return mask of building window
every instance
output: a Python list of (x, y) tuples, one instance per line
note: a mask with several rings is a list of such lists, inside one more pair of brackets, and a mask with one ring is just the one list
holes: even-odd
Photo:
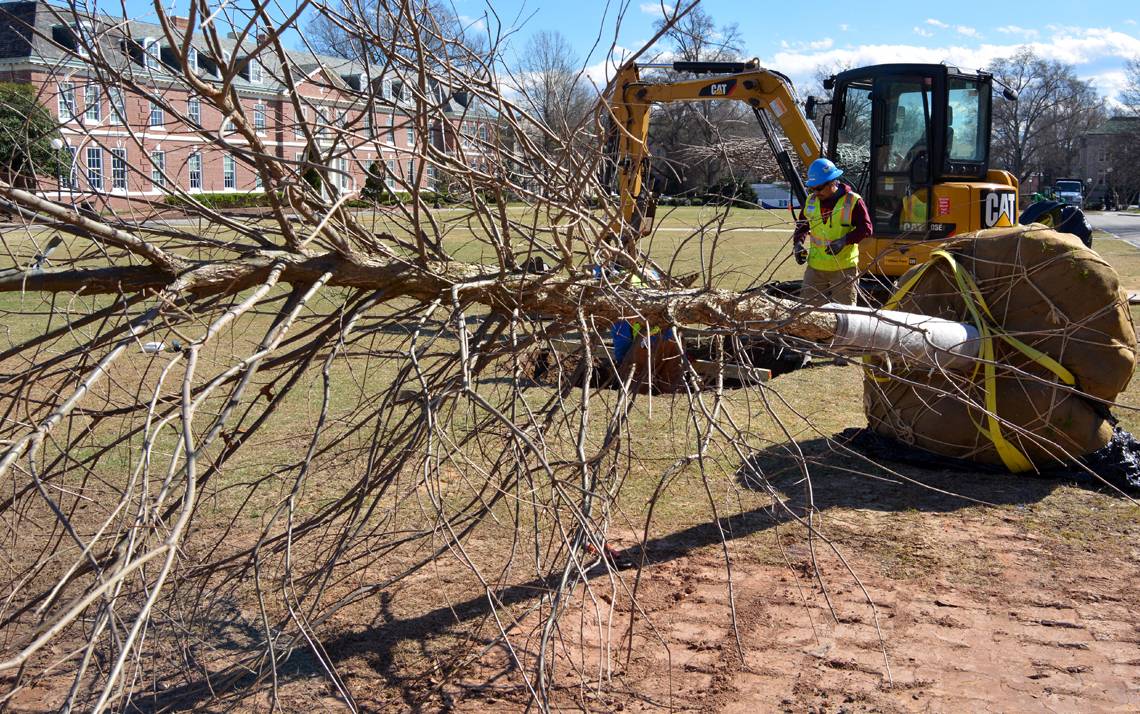
[(255, 58), (250, 58), (249, 63), (249, 82), (260, 84), (263, 80), (263, 68), (260, 62)]
[(391, 189), (395, 187), (395, 172), (396, 168), (394, 160), (390, 159), (386, 161), (387, 173), (385, 180), (387, 187)]
[(255, 129), (262, 130), (266, 128), (266, 105), (259, 103), (254, 106), (254, 123)]
[(340, 189), (343, 191), (348, 189), (350, 185), (350, 177), (348, 173), (348, 160), (345, 158), (338, 158), (336, 162), (337, 174), (337, 183)]
[(152, 38), (144, 38), (143, 45), (143, 66), (149, 69), (154, 69), (158, 68), (160, 59), (160, 51), (159, 40)]
[(255, 183), (254, 184), (255, 189), (263, 189), (263, 182), (262, 177), (260, 171), (255, 171), (254, 174)]
[(85, 118), (87, 121), (98, 122), (102, 119), (100, 93), (98, 84), (88, 84), (85, 88)]
[(163, 108), (158, 104), (153, 101), (150, 102), (149, 126), (154, 127), (160, 127), (164, 125), (165, 121)]
[(121, 88), (112, 87), (108, 89), (108, 94), (110, 107), (109, 112), (108, 123), (121, 125), (125, 123), (126, 115), (124, 95)]
[(88, 184), (91, 190), (96, 191), (103, 191), (103, 152), (102, 148), (96, 147), (88, 147), (86, 150), (87, 174)]
[(192, 97), (188, 99), (188, 116), (190, 121), (195, 124), (200, 125), (201, 123), (201, 106), (200, 99), (196, 97)]
[(427, 183), (429, 188), (434, 190), (436, 183), (436, 170), (434, 166), (430, 165), (426, 168), (426, 173)]
[(60, 122), (68, 121), (74, 118), (75, 114), (75, 92), (73, 83), (69, 82), (60, 82), (58, 86), (59, 91), (58, 96), (58, 111)]
[(226, 189), (236, 189), (236, 167), (234, 158), (230, 155), (223, 156), (223, 187)]
[(385, 142), (389, 144), (394, 144), (395, 129), (394, 122), (394, 114), (387, 114), (387, 122)]
[(382, 83), (381, 99), (392, 99), (392, 81), (387, 79), (386, 78)]
[(61, 189), (78, 189), (78, 182), (76, 172), (76, 167), (77, 147), (67, 146), (66, 150), (69, 156), (69, 164), (59, 176), (59, 184)]
[(308, 110), (302, 107), (295, 123), (293, 132), (295, 140), (304, 138), (303, 125), (307, 123), (308, 115)]
[(123, 147), (111, 149), (112, 161), (112, 189), (127, 190), (127, 149)]
[(415, 160), (409, 160), (407, 166), (407, 177), (410, 182), (414, 180), (415, 172)]
[(480, 124), (478, 128), (478, 137), (481, 141), (485, 143), (489, 141), (489, 132), (488, 128), (486, 124)]
[(152, 182), (155, 187), (165, 187), (165, 151), (152, 151), (150, 153), (151, 165), (152, 163), (151, 172)]
[(415, 142), (415, 135), (414, 126), (409, 122), (406, 126), (406, 139), (408, 146), (414, 146)]
[(195, 151), (190, 153), (188, 159), (189, 189), (202, 189), (202, 158), (199, 152)]
[(222, 130), (226, 132), (231, 132), (235, 130), (235, 123), (232, 117), (228, 116), (224, 119)]
[(200, 68), (198, 62), (198, 50), (193, 46), (189, 46), (187, 53), (186, 63), (188, 69), (193, 72), (197, 72)]

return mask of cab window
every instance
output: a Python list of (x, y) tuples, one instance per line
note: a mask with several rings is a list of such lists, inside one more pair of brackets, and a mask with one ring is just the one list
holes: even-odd
[(929, 151), (928, 142), (932, 100), (930, 77), (887, 77), (875, 81), (875, 160), (873, 169), (874, 183), (870, 204), (875, 233), (879, 235), (898, 235), (902, 237), (923, 238), (929, 222)]
[(949, 78), (948, 85), (947, 123), (946, 135), (947, 157), (950, 162), (985, 162), (986, 145), (984, 133), (979, 127), (988, 126), (989, 100), (979, 89), (977, 81), (960, 78)]
[(862, 192), (866, 190), (867, 175), (870, 161), (872, 116), (871, 85), (853, 85), (846, 86), (842, 112), (837, 130), (837, 138), (834, 158), (836, 165), (844, 171), (845, 178), (850, 181), (857, 191)]

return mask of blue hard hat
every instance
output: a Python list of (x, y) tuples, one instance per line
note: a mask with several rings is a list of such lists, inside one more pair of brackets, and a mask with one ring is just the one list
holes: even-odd
[(808, 169), (806, 186), (813, 188), (824, 184), (839, 178), (844, 173), (831, 160), (824, 158), (819, 158), (812, 162)]

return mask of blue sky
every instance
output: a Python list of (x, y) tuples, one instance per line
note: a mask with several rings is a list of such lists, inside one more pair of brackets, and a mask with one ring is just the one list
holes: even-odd
[[(1123, 64), (1127, 58), (1140, 58), (1140, 2), (1133, 0), (1007, 2), (968, 0), (940, 3), (904, 2), (779, 2), (727, 0), (703, 0), (700, 6), (720, 24), (736, 23), (744, 40), (743, 58), (759, 57), (763, 65), (786, 73), (806, 92), (819, 66), (829, 69), (895, 61), (946, 62), (966, 68), (979, 68), (1027, 43), (1041, 55), (1072, 64), (1080, 77), (1093, 80), (1101, 94), (1112, 98), (1124, 83)], [(653, 23), (662, 13), (660, 0), (447, 0), (474, 30), (496, 31), (506, 38), (505, 54), (509, 61), (523, 52), (529, 37), (540, 30), (556, 30), (566, 36), (591, 78), (604, 82), (610, 45), (616, 45), (618, 55), (641, 48), (652, 35)], [(154, 16), (152, 5), (144, 0), (125, 0), (130, 15), (144, 20)], [(118, 0), (89, 0), (110, 14), (121, 14)], [(163, 6), (183, 11), (188, 0), (166, 0)], [(296, 7), (292, 2), (281, 0), (281, 11)]]
[[(956, 0), (948, 3), (899, 2), (778, 2), (727, 0), (703, 0), (700, 6), (720, 24), (737, 23), (744, 42), (744, 57), (759, 57), (763, 65), (784, 72), (806, 89), (819, 67), (855, 66), (893, 61), (946, 62), (976, 69), (1029, 43), (1040, 55), (1074, 64), (1080, 77), (1093, 80), (1101, 94), (1112, 97), (1122, 86), (1124, 60), (1140, 57), (1140, 2), (1121, 0), (1050, 2)], [(540, 30), (557, 30), (566, 36), (594, 77), (601, 77), (605, 59), (601, 53), (614, 41), (618, 10), (626, 9), (616, 36), (620, 49), (639, 49), (652, 35), (652, 22), (661, 16), (661, 3), (654, 0), (633, 0), (626, 5), (600, 0), (454, 0), (457, 13), (472, 20), (488, 15), (491, 5), (504, 23), (514, 23), (519, 31), (512, 43), (521, 51), (528, 36)], [(590, 58), (585, 57), (597, 40), (603, 46)]]

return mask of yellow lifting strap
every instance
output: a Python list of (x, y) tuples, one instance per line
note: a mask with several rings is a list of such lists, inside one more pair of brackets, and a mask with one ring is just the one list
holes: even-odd
[[(924, 274), (926, 270), (938, 260), (944, 260), (952, 270), (958, 289), (980, 335), (980, 364), (976, 365), (970, 379), (975, 381), (980, 367), (983, 371), (986, 414), (988, 429), (975, 422), (977, 429), (992, 442), (1006, 467), (1014, 473), (1034, 470), (1033, 464), (1022, 452), (1002, 435), (996, 400), (996, 366), (993, 340), (995, 336), (1003, 340), (1038, 364), (1046, 368), (1068, 386), (1077, 384), (1074, 375), (1053, 358), (1013, 337), (999, 327), (973, 278), (956, 260), (953, 255), (944, 250), (932, 251), (930, 259), (904, 284), (894, 293), (884, 306), (884, 309), (894, 309)], [(875, 376), (876, 381), (887, 381)], [(865, 357), (863, 362), (868, 362), (870, 357)]]

